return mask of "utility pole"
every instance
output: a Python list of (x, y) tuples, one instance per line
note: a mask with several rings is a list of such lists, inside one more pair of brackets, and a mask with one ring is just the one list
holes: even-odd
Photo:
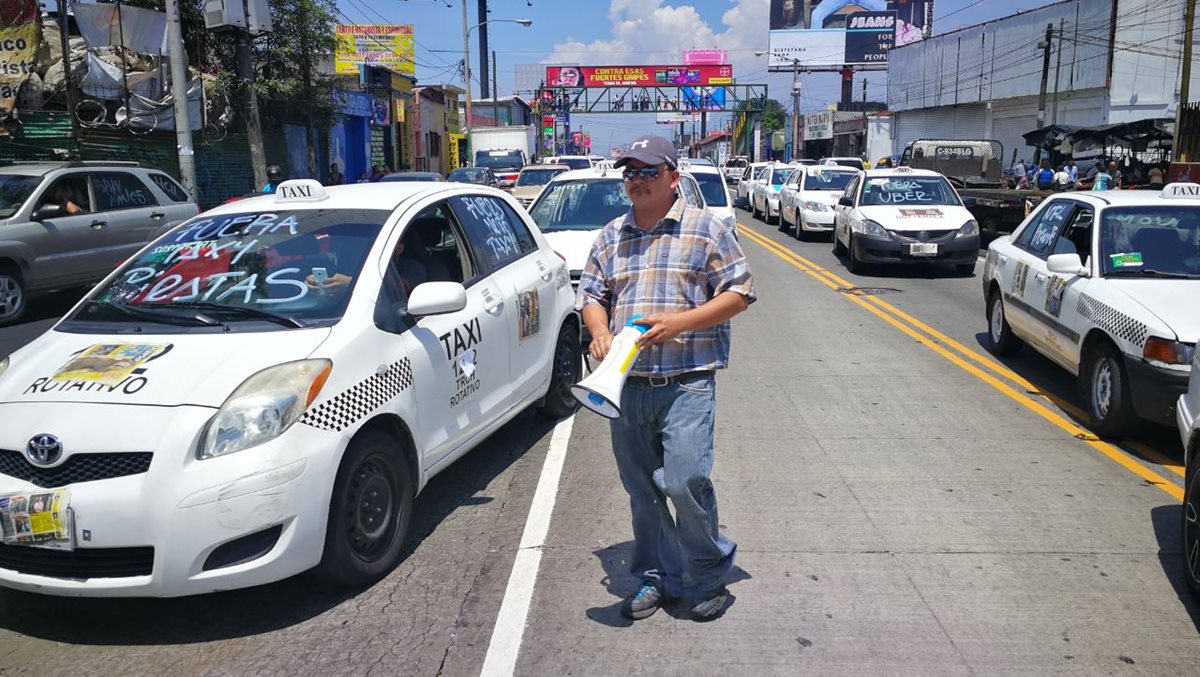
[(1185, 15), (1185, 25), (1180, 88), (1180, 97), (1177, 105), (1172, 152), (1172, 161), (1177, 162), (1184, 162), (1189, 160), (1181, 151), (1181, 130), (1183, 119), (1183, 111), (1188, 102), (1192, 60), (1193, 44), (1193, 35), (1196, 11), (1196, 0), (1188, 0)]
[(801, 82), (799, 76), (799, 59), (793, 59), (793, 81), (791, 90), (793, 101), (792, 130), (793, 148), (792, 153), (793, 159), (799, 159), (802, 155), (802, 151), (800, 131), (801, 109)]
[(462, 0), (462, 23), (463, 45), (463, 58), (466, 119), (461, 126), (463, 130), (467, 135), (467, 157), (470, 164), (474, 164), (474, 158), (471, 148), (471, 139), (470, 130), (472, 117), (471, 78), (469, 50), (469, 38), (467, 0)]
[(489, 72), (488, 63), (488, 30), (487, 26), (488, 16), (487, 0), (478, 0), (478, 13), (477, 17), (479, 25), (480, 68), (481, 98), (485, 99), (489, 97), (491, 90), (488, 77)]
[[(267, 183), (266, 163), (257, 95), (254, 85), (256, 79), (251, 57), (249, 25), (243, 30), (236, 30), (236, 43), (238, 74), (242, 81), (248, 144), (256, 191)], [(243, 0), (243, 12), (249, 17), (248, 0)], [(171, 3), (178, 0), (166, 0)]]
[(863, 129), (861, 146), (859, 150), (865, 161), (868, 159), (867, 152), (867, 134), (868, 130), (867, 119), (867, 81), (865, 77), (862, 82), (862, 123)]
[[(167, 35), (174, 105), (176, 138), (181, 180), (184, 186), (195, 198), (199, 198), (194, 159), (194, 151), (192, 139), (188, 93), (187, 66), (182, 37), (178, 0), (166, 0), (165, 8), (168, 20)], [(65, 11), (61, 16), (65, 26), (66, 17)], [(64, 57), (70, 53), (64, 49)], [(65, 7), (65, 3), (60, 1), (60, 5)]]
[[(1051, 47), (1054, 29), (1053, 24), (1047, 24), (1045, 39), (1037, 45), (1043, 49), (1043, 63), (1038, 103), (1037, 120), (1037, 128), (1040, 129), (1045, 126), (1046, 102), (1050, 61)], [(1042, 149), (1039, 145), (1035, 158), (1035, 162), (1040, 162)]]
[(1058, 40), (1055, 70), (1055, 75), (1053, 101), (1053, 109), (1051, 120), (1051, 124), (1057, 124), (1059, 105), (1060, 70), (1061, 70), (1063, 47), (1063, 39), (1065, 27), (1065, 19), (1060, 19), (1060, 25), (1058, 31)]
[(66, 88), (67, 105), (74, 136), (77, 141), (80, 137), (80, 128), (76, 110), (77, 102), (75, 90), (71, 82), (71, 64), (69, 44), (69, 32), (66, 0), (57, 0), (57, 9), (61, 48), (63, 56), (63, 63), (64, 81)]
[(497, 72), (496, 55), (494, 51), (492, 53), (492, 67), (493, 71), (492, 84), (492, 100), (493, 116), (496, 126), (501, 126), (500, 124), (498, 112), (498, 83)]

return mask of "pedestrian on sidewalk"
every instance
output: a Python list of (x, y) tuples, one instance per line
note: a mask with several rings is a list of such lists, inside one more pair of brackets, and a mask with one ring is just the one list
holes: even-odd
[[(725, 580), (733, 565), (736, 544), (719, 531), (716, 495), (709, 477), (714, 459), (715, 370), (727, 367), (730, 347), (730, 320), (756, 299), (749, 264), (731, 230), (710, 212), (688, 206), (679, 193), (678, 153), (667, 139), (652, 134), (636, 140), (614, 166), (623, 169), (624, 184), (632, 206), (629, 212), (607, 224), (594, 244), (582, 274), (576, 303), (592, 336), (590, 354), (602, 361), (611, 347), (614, 332), (631, 321), (648, 328), (640, 339), (641, 353), (631, 368), (621, 398), (621, 416), (611, 422), (612, 447), (621, 480), (630, 498), (635, 547), (630, 572), (640, 579), (639, 588), (622, 603), (623, 615), (642, 620), (673, 599), (688, 596), (693, 619), (710, 620), (724, 612), (727, 596)], [(678, 518), (673, 520), (666, 501), (669, 497)]]
[(274, 193), (280, 183), (284, 180), (282, 171), (280, 167), (276, 165), (272, 165), (267, 168), (267, 182), (262, 189), (261, 193)]

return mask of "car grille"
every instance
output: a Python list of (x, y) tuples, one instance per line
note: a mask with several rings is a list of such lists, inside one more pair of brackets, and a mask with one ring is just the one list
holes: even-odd
[(928, 231), (887, 231), (892, 235), (901, 240), (919, 242), (932, 242), (946, 239), (954, 234), (957, 230), (930, 230)]
[(0, 474), (29, 482), (43, 488), (55, 488), (77, 483), (94, 481), (140, 474), (148, 471), (153, 453), (147, 452), (78, 454), (69, 458), (61, 465), (51, 468), (40, 468), (29, 463), (21, 452), (0, 449)]
[(24, 546), (0, 545), (0, 568), (27, 574), (59, 578), (113, 578), (151, 575), (154, 558), (154, 547), (142, 547), (79, 549), (72, 551), (54, 550)]

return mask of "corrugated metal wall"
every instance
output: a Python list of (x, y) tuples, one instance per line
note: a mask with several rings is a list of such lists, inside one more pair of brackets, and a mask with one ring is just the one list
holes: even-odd
[(896, 154), (900, 154), (908, 143), (920, 139), (986, 139), (986, 106), (977, 104), (968, 106), (955, 106), (906, 111), (895, 113), (892, 132)]

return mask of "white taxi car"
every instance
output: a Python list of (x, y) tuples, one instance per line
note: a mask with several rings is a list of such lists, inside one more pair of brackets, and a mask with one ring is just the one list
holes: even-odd
[(743, 199), (746, 200), (744, 207), (748, 210), (751, 208), (750, 202), (754, 184), (764, 178), (765, 168), (772, 163), (760, 162), (755, 162), (746, 167), (737, 185), (737, 197), (739, 201)]
[(1176, 421), (1176, 403), (1185, 390), (1200, 328), (1200, 316), (1193, 301), (1200, 296), (1200, 184), (1170, 184), (1161, 193), (1140, 191), (1072, 192), (1053, 195), (1042, 203), (1011, 236), (1000, 237), (989, 246), (983, 276), (991, 350), (1000, 355), (1012, 354), (1024, 342), (1077, 376), (1095, 432), (1108, 436), (1126, 435), (1134, 428), (1139, 417), (1169, 425)]
[(760, 180), (754, 182), (751, 193), (751, 212), (756, 218), (761, 217), (767, 224), (779, 219), (780, 207), (780, 194), (790, 175), (799, 169), (799, 165), (792, 165), (781, 163), (771, 163), (762, 173)]
[(736, 217), (728, 188), (721, 170), (714, 166), (681, 159), (680, 164), (680, 171), (689, 175), (696, 181), (702, 194), (704, 205), (708, 210), (717, 215), (734, 234), (738, 236)]
[(859, 172), (853, 169), (839, 166), (815, 166), (800, 166), (792, 173), (780, 194), (780, 230), (787, 231), (793, 229), (798, 239), (803, 239), (810, 233), (824, 233), (832, 231), (834, 223), (834, 210), (841, 195)]
[(858, 275), (870, 264), (940, 263), (953, 265), (959, 274), (968, 275), (973, 272), (978, 256), (980, 237), (978, 225), (954, 189), (944, 176), (935, 171), (902, 168), (861, 171), (842, 193), (835, 208), (834, 250), (837, 255), (847, 255), (847, 268)]
[(147, 246), (99, 284), (51, 330), (0, 363), (0, 586), (63, 596), (177, 596), (264, 584), (314, 568), (327, 581), (360, 586), (385, 576), (400, 559), (417, 492), (435, 475), (532, 403), (559, 417), (575, 410), (568, 388), (578, 379), (580, 327), (565, 266), (512, 197), (498, 190), (465, 183), (323, 186), (314, 180), (282, 182), (275, 194), (240, 201), (196, 216)]
[(1177, 421), (1183, 445), (1185, 463), (1181, 550), (1186, 556), (1182, 558), (1184, 577), (1194, 598), (1200, 602), (1200, 516), (1200, 461), (1197, 457), (1200, 452), (1200, 352), (1193, 359), (1187, 392), (1177, 402)]

